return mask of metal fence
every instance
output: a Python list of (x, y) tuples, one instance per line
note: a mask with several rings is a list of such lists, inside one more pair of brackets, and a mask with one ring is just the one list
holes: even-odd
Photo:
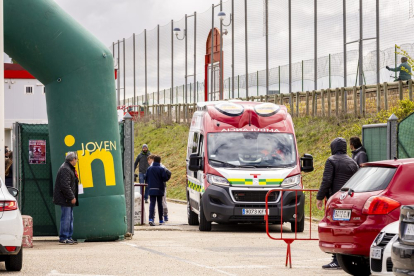
[[(229, 0), (213, 6), (205, 12), (186, 15), (180, 20), (167, 22), (154, 28), (114, 42), (111, 46), (118, 70), (117, 88), (119, 105), (191, 103), (197, 101), (204, 101), (205, 88), (209, 99), (246, 97), (342, 87), (392, 81), (396, 74), (386, 71), (385, 66), (396, 67), (400, 57), (396, 52), (395, 44), (399, 46), (410, 54), (414, 55), (414, 45), (409, 35), (414, 26), (413, 0), (315, 0), (311, 1), (299, 0), (295, 1), (289, 0), (280, 1), (270, 0)], [(226, 15), (223, 21), (219, 17), (219, 11), (224, 11)], [(211, 31), (213, 37), (208, 40)]]

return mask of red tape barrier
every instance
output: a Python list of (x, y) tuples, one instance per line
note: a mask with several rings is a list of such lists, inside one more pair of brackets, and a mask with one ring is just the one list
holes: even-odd
[[(315, 240), (320, 240), (317, 238), (312, 238), (312, 192), (318, 192), (318, 190), (312, 189), (271, 189), (266, 195), (265, 203), (266, 205), (265, 215), (266, 227), (266, 232), (269, 238), (273, 240), (283, 240), (287, 245), (286, 261), (285, 265), (287, 268), (288, 262), (292, 269), (291, 252), (291, 244), (296, 240), (304, 241)], [(283, 192), (295, 192), (295, 238), (283, 238)], [(306, 192), (309, 192), (309, 211), (310, 215), (309, 220), (310, 220), (309, 227), (309, 238), (297, 238), (297, 221), (298, 217), (297, 214), (298, 196), (298, 192), (303, 192), (304, 196)], [(269, 214), (270, 212), (268, 204), (268, 196), (273, 192), (280, 192), (280, 224), (280, 238), (276, 238), (270, 235), (269, 230)], [(304, 203), (307, 201), (305, 196)], [(305, 213), (302, 215), (305, 216)]]

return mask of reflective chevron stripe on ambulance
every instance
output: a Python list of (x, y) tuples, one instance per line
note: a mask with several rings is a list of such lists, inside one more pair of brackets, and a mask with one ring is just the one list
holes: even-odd
[(188, 186), (189, 188), (198, 192), (203, 192), (205, 191), (203, 186), (193, 183), (190, 181), (188, 181)]

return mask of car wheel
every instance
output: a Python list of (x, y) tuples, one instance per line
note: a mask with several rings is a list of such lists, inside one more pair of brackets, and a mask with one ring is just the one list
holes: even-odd
[(340, 266), (343, 270), (349, 274), (357, 276), (366, 276), (371, 275), (371, 273), (369, 263), (365, 258), (361, 257), (346, 255), (340, 254), (336, 254), (337, 259)]
[(191, 225), (198, 225), (199, 223), (198, 219), (198, 215), (191, 210), (190, 202), (187, 199), (187, 210), (188, 224)]
[(6, 270), (9, 271), (21, 271), (22, 267), (23, 255), (23, 247), (22, 247), (17, 255), (13, 255), (9, 256), (8, 257), (5, 262)]
[(302, 219), (299, 221), (297, 221), (297, 225), (295, 225), (295, 222), (291, 222), (291, 230), (294, 234), (295, 232), (300, 233), (304, 231), (305, 223), (305, 216), (302, 216)]
[(207, 221), (206, 216), (205, 218), (203, 207), (202, 201), (200, 198), (200, 206), (199, 223), (199, 230), (202, 231), (211, 231), (211, 222), (209, 221)]

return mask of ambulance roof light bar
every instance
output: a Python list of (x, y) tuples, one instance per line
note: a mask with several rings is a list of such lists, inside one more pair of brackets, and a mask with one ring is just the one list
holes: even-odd
[(272, 103), (265, 103), (257, 105), (254, 108), (256, 113), (261, 116), (263, 117), (267, 117), (271, 116), (275, 114), (280, 110), (280, 106)]
[(244, 107), (241, 105), (230, 102), (223, 102), (215, 105), (215, 108), (220, 112), (228, 116), (238, 116), (244, 113)]

